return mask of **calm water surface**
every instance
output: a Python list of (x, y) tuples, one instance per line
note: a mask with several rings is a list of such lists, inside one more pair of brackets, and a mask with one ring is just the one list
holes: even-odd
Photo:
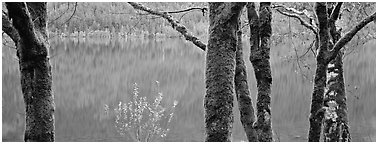
[[(151, 100), (157, 95), (156, 81), (160, 82), (160, 90), (163, 94), (163, 106), (170, 107), (174, 101), (178, 101), (171, 123), (166, 127), (170, 129), (166, 137), (153, 139), (156, 141), (204, 141), (204, 121), (203, 98), (205, 93), (204, 76), (205, 53), (190, 43), (178, 39), (150, 40), (137, 39), (119, 40), (106, 40), (102, 39), (88, 40), (51, 40), (51, 63), (53, 67), (53, 89), (56, 106), (56, 141), (133, 141), (129, 137), (120, 135), (115, 128), (115, 115), (104, 111), (104, 106), (108, 105), (110, 110), (114, 109), (120, 101), (127, 102), (133, 94), (133, 84), (137, 82), (139, 89), (139, 95)], [(308, 118), (312, 85), (310, 81), (315, 68), (314, 61), (309, 58), (309, 71), (305, 66), (299, 69), (295, 61), (286, 60), (288, 55), (293, 54), (293, 50), (281, 45), (272, 47), (271, 58), (273, 79), (272, 98), (272, 108), (274, 137), (275, 141), (306, 141), (308, 125)], [(344, 60), (350, 125), (353, 141), (375, 141), (375, 40), (363, 46), (359, 51), (348, 56)], [(2, 80), (2, 141), (23, 141), (24, 117), (24, 107), (20, 85), (20, 79), (17, 60), (15, 58), (15, 50), (3, 47)], [(239, 119), (236, 102), (234, 109), (235, 120), (233, 131), (233, 141), (247, 141)], [(256, 84), (251, 63), (247, 61), (248, 81), (254, 103), (256, 102)], [(249, 51), (245, 50), (245, 60), (248, 60)], [(249, 47), (246, 42), (244, 47)], [(310, 78), (306, 79), (302, 74)]]

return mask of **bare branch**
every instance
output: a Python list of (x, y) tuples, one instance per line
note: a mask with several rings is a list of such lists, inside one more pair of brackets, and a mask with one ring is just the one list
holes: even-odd
[(77, 7), (77, 2), (75, 2), (74, 11), (70, 17), (70, 18), (65, 21), (62, 25), (70, 21), (73, 16), (75, 15)]
[(119, 14), (132, 15), (136, 14), (137, 15), (151, 15), (147, 13), (135, 13), (121, 12), (110, 12), (110, 14)]
[(294, 13), (298, 15), (302, 15), (307, 16), (305, 17), (311, 20), (315, 20), (314, 19), (309, 13), (306, 9), (302, 11), (297, 10), (294, 8), (290, 8), (283, 5), (272, 5), (272, 8), (276, 9), (279, 8), (283, 8), (288, 11), (292, 11), (290, 12)]
[(178, 13), (185, 12), (193, 10), (201, 10), (204, 16), (205, 12), (206, 14), (207, 8), (202, 8), (196, 7), (198, 8), (189, 8), (184, 10), (172, 11), (166, 11), (162, 13), (170, 13), (168, 14)]
[(153, 10), (140, 4), (133, 2), (127, 2), (135, 9), (141, 10), (149, 13), (155, 15), (159, 16), (166, 19), (172, 26), (175, 30), (181, 33), (186, 39), (186, 40), (190, 41), (198, 47), (202, 49), (202, 50), (206, 50), (206, 44), (205, 44), (198, 39), (198, 38), (194, 36), (189, 32), (188, 31), (186, 27), (182, 25), (170, 15), (169, 16), (167, 12), (161, 12)]
[(178, 21), (181, 22), (181, 19), (187, 14), (188, 14), (188, 12), (183, 14), (182, 14)]
[[(203, 16), (204, 16), (207, 11), (207, 8), (190, 8), (190, 9), (177, 11), (180, 12), (189, 11), (194, 9), (198, 9), (202, 10)], [(181, 20), (185, 15), (189, 13), (190, 12), (185, 12), (187, 13), (182, 14), (178, 21), (181, 22)], [(167, 13), (171, 13), (173, 12), (169, 12)]]
[(334, 46), (332, 52), (331, 50), (331, 55), (328, 59), (327, 57), (327, 63), (329, 62), (336, 57), (341, 48), (345, 46), (345, 44), (346, 44), (353, 38), (355, 34), (369, 23), (375, 20), (376, 18), (376, 12), (371, 15), (367, 17), (363, 20), (359, 22), (356, 26), (347, 33), (338, 41), (337, 42)]
[(296, 18), (296, 19), (300, 21), (301, 25), (302, 25), (309, 29), (310, 29), (316, 36), (318, 31), (317, 27), (316, 27), (311, 24), (307, 22), (301, 17), (297, 14), (293, 13), (284, 12), (278, 9), (276, 9), (277, 11), (283, 15), (290, 17)]
[(68, 3), (67, 9), (64, 11), (57, 17), (53, 20), (49, 22), (49, 26), (51, 24), (60, 18), (67, 12), (68, 12), (68, 11), (70, 7), (69, 5), (71, 4)]
[(316, 55), (312, 48), (316, 40), (314, 40), (307, 49), (307, 51), (298, 58), (302, 58), (311, 50), (313, 53), (315, 58), (316, 56)]

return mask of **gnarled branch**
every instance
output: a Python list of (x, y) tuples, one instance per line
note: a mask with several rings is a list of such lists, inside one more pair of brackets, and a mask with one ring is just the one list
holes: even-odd
[(175, 30), (179, 32), (184, 36), (186, 40), (190, 41), (198, 47), (203, 50), (206, 50), (206, 44), (205, 44), (198, 39), (198, 38), (194, 36), (188, 31), (186, 27), (180, 24), (179, 22), (166, 12), (161, 12), (153, 10), (140, 4), (133, 2), (127, 2), (135, 9), (141, 10), (149, 13), (155, 15), (159, 16), (166, 19), (172, 26)]

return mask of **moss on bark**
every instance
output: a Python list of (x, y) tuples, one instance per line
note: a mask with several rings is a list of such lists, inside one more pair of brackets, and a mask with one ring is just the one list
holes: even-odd
[[(31, 3), (27, 5), (24, 3), (5, 3), (9, 13), (9, 18), (13, 19), (13, 25), (21, 38), (17, 44), (17, 52), (19, 56), (19, 63), (21, 75), (21, 82), (22, 92), (24, 96), (24, 100), (26, 107), (26, 125), (24, 139), (26, 141), (54, 141), (55, 137), (54, 126), (54, 111), (55, 107), (52, 92), (52, 78), (51, 67), (48, 55), (48, 43), (46, 21), (47, 16), (46, 9), (46, 3)], [(29, 13), (30, 11), (34, 12)]]
[[(333, 119), (328, 116), (331, 115), (326, 113), (324, 124), (324, 130), (323, 135), (324, 141), (329, 142), (347, 142), (351, 141), (347, 116), (347, 110), (345, 90), (344, 80), (343, 73), (343, 64), (342, 59), (344, 51), (339, 51), (337, 56), (332, 60), (330, 62), (327, 66), (327, 84), (325, 90), (324, 103), (327, 108), (330, 108), (330, 105), (326, 104), (332, 101), (335, 102), (336, 107), (335, 108), (334, 116), (335, 118)], [(332, 23), (329, 23), (329, 27), (331, 36), (333, 43), (336, 43), (341, 37), (341, 33), (336, 27), (335, 23), (338, 17), (335, 13), (339, 13), (341, 5), (339, 2), (335, 10), (333, 10), (331, 18)]]
[(315, 4), (315, 11), (318, 18), (319, 24), (319, 42), (320, 46), (318, 49), (317, 57), (316, 58), (317, 62), (317, 66), (315, 74), (313, 94), (312, 95), (310, 114), (310, 119), (309, 117), (310, 124), (308, 140), (310, 142), (319, 142), (320, 138), (321, 131), (322, 115), (318, 113), (322, 109), (323, 103), (324, 89), (326, 85), (326, 72), (327, 68), (326, 63), (326, 54), (328, 47), (328, 42), (329, 38), (328, 31), (328, 25), (327, 10), (325, 2), (320, 2)]
[(235, 56), (237, 41), (236, 33), (238, 26), (238, 22), (240, 15), (240, 13), (245, 3), (209, 3), (210, 11), (209, 20), (210, 18), (209, 37), (206, 55), (206, 72), (205, 77), (206, 89), (206, 93), (204, 101), (205, 113), (205, 120), (206, 136), (205, 141), (231, 141), (231, 133), (233, 121), (233, 116), (232, 112), (233, 104), (233, 99), (235, 95), (234, 90), (235, 62)]
[(235, 80), (235, 90), (240, 112), (240, 119), (249, 142), (256, 142), (257, 140), (257, 136), (256, 131), (253, 126), (253, 124), (255, 121), (254, 109), (253, 107), (247, 80), (247, 76), (245, 63), (243, 59), (242, 35), (242, 33), (240, 29), (237, 33), (237, 39), (238, 41), (236, 53), (236, 59)]
[(270, 109), (271, 96), (270, 98), (272, 80), (270, 64), (269, 60), (270, 58), (270, 51), (269, 42), (272, 31), (271, 24), (272, 14), (270, 6), (270, 2), (261, 2), (260, 5), (259, 15), (256, 14), (254, 3), (250, 3), (247, 5), (249, 22), (250, 22), (251, 37), (250, 41), (251, 45), (251, 51), (250, 60), (253, 66), (257, 83), (258, 92), (257, 97), (257, 120), (254, 126), (257, 133), (258, 141), (265, 142), (273, 141), (272, 137), (271, 116), (271, 107)]
[(325, 114), (324, 125), (324, 142), (346, 142), (350, 141), (349, 127), (347, 117), (347, 111), (345, 91), (344, 81), (343, 74), (343, 68), (342, 57), (343, 53), (344, 52), (340, 51), (336, 58), (328, 64), (327, 71), (327, 82), (325, 95), (324, 100), (324, 105), (328, 108), (333, 107), (327, 103), (334, 102), (335, 110), (331, 118), (328, 113)]

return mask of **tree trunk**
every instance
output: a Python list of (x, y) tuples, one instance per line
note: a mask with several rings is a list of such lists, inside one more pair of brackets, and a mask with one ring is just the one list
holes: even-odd
[(257, 135), (255, 130), (253, 127), (253, 123), (255, 122), (254, 107), (253, 109), (252, 101), (250, 97), (250, 93), (247, 80), (247, 76), (245, 63), (243, 59), (242, 35), (242, 33), (241, 28), (237, 33), (237, 37), (238, 43), (237, 41), (236, 59), (235, 80), (235, 90), (240, 112), (240, 119), (245, 131), (247, 138), (249, 142), (256, 142), (257, 140)]
[(250, 41), (251, 45), (251, 53), (250, 60), (252, 64), (255, 71), (255, 75), (257, 82), (258, 93), (257, 100), (257, 121), (254, 126), (257, 132), (258, 141), (264, 142), (268, 142), (273, 141), (272, 137), (271, 116), (270, 104), (271, 98), (270, 99), (272, 79), (269, 58), (270, 60), (270, 51), (269, 42), (272, 31), (271, 23), (272, 15), (270, 6), (270, 2), (261, 2), (260, 4), (259, 17), (256, 13), (254, 3), (250, 3), (247, 5), (248, 11), (248, 16), (250, 23), (251, 37)]
[(19, 57), (19, 61), (21, 76), (21, 82), (22, 92), (24, 96), (24, 100), (26, 107), (26, 125), (24, 139), (26, 141), (54, 141), (54, 112), (55, 106), (52, 93), (52, 79), (51, 66), (49, 61), (48, 52), (49, 44), (48, 44), (46, 20), (47, 16), (46, 7), (46, 3), (28, 3), (28, 6), (24, 3), (5, 3), (9, 13), (9, 18), (13, 20), (13, 25), (17, 31), (20, 37), (19, 43), (17, 45), (17, 52)]
[(315, 7), (316, 15), (318, 16), (319, 26), (319, 41), (320, 46), (318, 49), (316, 60), (317, 61), (317, 65), (314, 82), (314, 88), (312, 96), (310, 115), (310, 119), (309, 117), (310, 124), (308, 140), (310, 142), (319, 142), (320, 138), (321, 130), (321, 125), (322, 119), (324, 115), (322, 110), (323, 104), (324, 89), (326, 85), (326, 69), (327, 71), (326, 55), (328, 47), (329, 34), (328, 33), (328, 22), (326, 5), (323, 1), (322, 3), (316, 3)]
[[(345, 90), (344, 80), (343, 73), (343, 64), (342, 59), (344, 51), (339, 51), (335, 59), (330, 62), (327, 66), (327, 84), (325, 89), (324, 104), (327, 108), (323, 125), (324, 125), (323, 137), (325, 142), (350, 142), (351, 138), (350, 138), (348, 121), (347, 116), (347, 110)], [(329, 25), (330, 32), (332, 39), (333, 43), (336, 43), (341, 37), (341, 32), (336, 29), (335, 21), (337, 20), (338, 14), (336, 18)], [(338, 5), (339, 10), (341, 5)]]
[(210, 12), (209, 17), (210, 23), (208, 44), (206, 54), (206, 72), (205, 77), (206, 89), (206, 93), (204, 101), (205, 113), (205, 120), (206, 136), (205, 141), (231, 141), (231, 133), (233, 121), (233, 116), (232, 112), (233, 104), (234, 90), (235, 62), (237, 39), (236, 33), (238, 29), (238, 21), (243, 7), (246, 3), (209, 3)]
[(348, 122), (347, 117), (347, 111), (345, 91), (344, 81), (343, 74), (343, 63), (342, 61), (343, 51), (340, 51), (336, 58), (328, 64), (327, 71), (327, 84), (325, 90), (326, 91), (325, 96), (324, 102), (326, 109), (325, 113), (324, 126), (324, 142), (349, 142), (350, 138)]

